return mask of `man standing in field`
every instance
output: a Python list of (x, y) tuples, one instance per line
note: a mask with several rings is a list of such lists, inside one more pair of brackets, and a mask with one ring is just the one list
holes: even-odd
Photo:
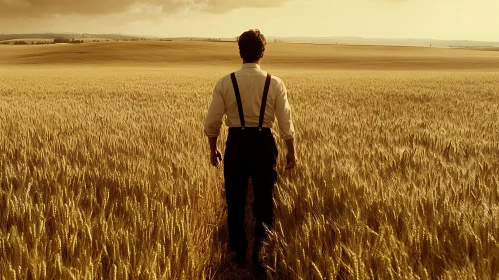
[(257, 257), (266, 235), (264, 225), (270, 228), (273, 223), (273, 189), (277, 180), (276, 163), (278, 152), (271, 130), (274, 120), (278, 119), (280, 137), (286, 141), (288, 153), (286, 157), (288, 170), (294, 168), (296, 164), (294, 145), (294, 128), (291, 115), (291, 110), (287, 97), (287, 90), (282, 80), (260, 69), (260, 63), (264, 55), (266, 40), (259, 30), (249, 30), (241, 35), (238, 40), (240, 55), (243, 61), (243, 65), (241, 69), (220, 79), (215, 87), (212, 100), (205, 123), (205, 132), (209, 139), (211, 165), (218, 167), (222, 158), (220, 152), (217, 148), (217, 141), (222, 123), (223, 115), (227, 116), (225, 123), (229, 127), (229, 131), (224, 158), (224, 173), (226, 200), (228, 207), (228, 224), (231, 250), (236, 252), (238, 264), (245, 264), (246, 260), (247, 242), (244, 221), (244, 213), (249, 176), (251, 176), (254, 192), (253, 216), (256, 220), (255, 231), (255, 243), (252, 256), (253, 263), (261, 272), (263, 268)]

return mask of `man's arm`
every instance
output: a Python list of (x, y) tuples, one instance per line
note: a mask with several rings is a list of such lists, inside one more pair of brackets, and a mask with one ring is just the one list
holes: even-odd
[(221, 125), (222, 127), (222, 119), (225, 112), (225, 103), (222, 94), (222, 80), (220, 80), (215, 87), (213, 91), (212, 100), (206, 117), (205, 124), (205, 132), (206, 136), (211, 137), (219, 136)]
[(218, 168), (220, 163), (222, 160), (221, 152), (218, 150), (217, 145), (217, 141), (218, 137), (208, 137), (209, 144), (210, 148), (210, 161), (212, 165)]
[(208, 137), (209, 145), (210, 147), (210, 151), (211, 153), (215, 153), (217, 149), (217, 143), (218, 137)]
[(286, 143), (287, 148), (288, 152), (288, 153), (295, 154), (294, 142), (294, 138), (290, 138), (292, 139), (289, 139), (285, 141)]
[(278, 88), (278, 94), (276, 99), (275, 110), (276, 117), (278, 121), (280, 130), (280, 134), (281, 138), (285, 140), (288, 152), (286, 157), (287, 161), (286, 169), (293, 169), (296, 165), (296, 160), (294, 142), (294, 127), (292, 119), (291, 108), (287, 96), (287, 91), (285, 85), (280, 81)]
[(225, 105), (224, 100), (222, 94), (222, 80), (220, 80), (215, 87), (213, 94), (212, 102), (211, 102), (205, 122), (205, 134), (208, 138), (210, 149), (210, 161), (213, 166), (218, 167), (221, 160), (221, 154), (217, 147), (217, 141), (222, 123), (222, 119), (225, 112)]

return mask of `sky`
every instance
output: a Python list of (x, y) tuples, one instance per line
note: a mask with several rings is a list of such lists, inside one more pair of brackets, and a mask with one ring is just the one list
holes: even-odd
[(499, 41), (499, 0), (248, 0), (55, 0), (0, 0), (0, 33), (114, 33), (168, 37), (235, 37), (249, 29), (258, 28), (267, 36), (289, 37), (293, 36), (324, 37), (355, 36), (375, 38), (400, 38), (459, 39), (490, 41)]

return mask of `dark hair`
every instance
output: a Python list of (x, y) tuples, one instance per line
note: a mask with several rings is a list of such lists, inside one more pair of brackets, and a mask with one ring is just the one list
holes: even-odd
[(258, 61), (261, 57), (265, 50), (266, 40), (265, 36), (257, 29), (252, 29), (245, 32), (238, 38), (238, 43), (241, 57), (244, 61), (249, 63)]

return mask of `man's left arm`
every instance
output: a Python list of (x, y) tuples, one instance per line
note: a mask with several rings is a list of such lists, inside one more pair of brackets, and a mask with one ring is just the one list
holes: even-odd
[(210, 161), (213, 166), (218, 167), (222, 159), (221, 154), (217, 147), (217, 140), (220, 133), (220, 129), (222, 125), (222, 120), (225, 113), (225, 105), (224, 100), (222, 94), (222, 80), (220, 80), (215, 87), (213, 92), (213, 96), (208, 112), (205, 122), (205, 134), (208, 138), (210, 149)]

